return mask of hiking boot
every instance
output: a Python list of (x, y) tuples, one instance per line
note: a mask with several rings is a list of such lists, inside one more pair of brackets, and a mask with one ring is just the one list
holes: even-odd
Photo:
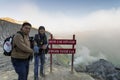
[(38, 77), (34, 77), (34, 80), (39, 80)]
[(45, 77), (45, 74), (44, 73), (40, 73), (41, 78), (42, 77)]

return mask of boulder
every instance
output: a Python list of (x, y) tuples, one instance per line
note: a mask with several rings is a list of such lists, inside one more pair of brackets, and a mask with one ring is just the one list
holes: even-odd
[(120, 80), (120, 69), (119, 71), (120, 68), (117, 68), (111, 63), (106, 60), (102, 59), (99, 59), (101, 60), (94, 62), (91, 64), (87, 66), (86, 67), (86, 72), (90, 74), (91, 76), (102, 80)]

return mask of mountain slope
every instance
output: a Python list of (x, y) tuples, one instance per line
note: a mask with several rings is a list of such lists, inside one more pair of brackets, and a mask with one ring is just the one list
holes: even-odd
[[(0, 35), (1, 33), (0, 38), (0, 45), (2, 45), (3, 41), (6, 37), (11, 35), (15, 33), (20, 30), (21, 26), (21, 24), (18, 24), (17, 21), (13, 20), (15, 19), (7, 18), (3, 18), (1, 19), (0, 17)], [(37, 34), (38, 31), (36, 30), (38, 29), (32, 28), (30, 32), (30, 36), (35, 36), (33, 35)], [(49, 37), (50, 35), (50, 33), (46, 31), (47, 36)]]

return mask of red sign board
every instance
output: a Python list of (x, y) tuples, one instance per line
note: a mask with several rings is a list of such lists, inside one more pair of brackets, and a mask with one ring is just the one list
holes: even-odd
[[(51, 34), (51, 39), (49, 39), (50, 48), (48, 52), (49, 52), (50, 56), (50, 72), (52, 72), (52, 54), (72, 54), (72, 58), (71, 61), (72, 59), (71, 63), (72, 61), (71, 66), (71, 70), (73, 74), (73, 64), (75, 51), (76, 49), (74, 47), (76, 43), (75, 36), (76, 35), (73, 35), (73, 39), (53, 39), (53, 37)], [(63, 48), (53, 48), (53, 45), (58, 45), (56, 44), (64, 45), (62, 44), (67, 45), (72, 45), (72, 50), (71, 48), (67, 49)]]
[(74, 44), (75, 45), (76, 44), (76, 40), (72, 40), (64, 39), (49, 39), (49, 44)]
[(55, 54), (74, 54), (75, 53), (75, 49), (59, 49), (51, 48), (53, 49), (49, 49), (49, 53), (52, 54), (50, 53)]

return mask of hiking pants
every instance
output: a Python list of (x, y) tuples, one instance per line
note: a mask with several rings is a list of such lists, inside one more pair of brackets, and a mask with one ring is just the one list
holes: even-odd
[(29, 69), (29, 59), (22, 59), (24, 60), (21, 59), (11, 58), (12, 63), (15, 70), (18, 75), (18, 80), (27, 80)]
[(45, 54), (44, 53), (40, 55), (35, 55), (34, 58), (34, 76), (37, 77), (38, 77), (38, 70), (40, 66), (40, 74), (43, 74), (44, 65), (45, 61)]

